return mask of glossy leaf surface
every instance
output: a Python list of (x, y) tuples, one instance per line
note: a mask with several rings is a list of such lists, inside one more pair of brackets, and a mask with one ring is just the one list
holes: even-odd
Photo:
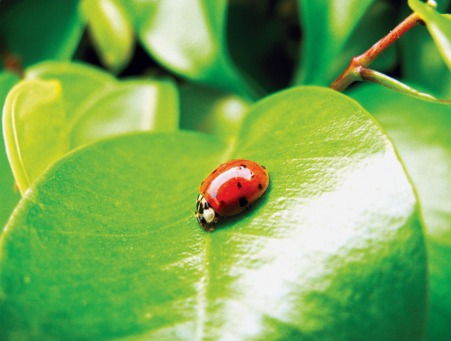
[[(384, 339), (411, 340), (420, 338), (424, 321), (426, 277), (424, 248), (414, 193), (388, 139), (369, 115), (345, 96), (327, 89), (298, 88), (274, 95), (258, 103), (246, 117), (235, 148), (221, 144), (211, 137), (197, 133), (137, 134), (102, 141), (80, 149), (58, 162), (28, 191), (0, 240), (0, 335), (2, 339), (23, 338), (69, 338), (108, 339), (112, 338), (189, 340), (272, 339)], [(271, 183), (267, 194), (246, 213), (226, 221), (213, 233), (204, 233), (188, 210), (194, 206), (199, 182), (222, 161), (238, 157), (251, 159), (265, 165), (271, 174)], [(274, 111), (285, 119), (274, 121)]]
[(84, 103), (75, 114), (75, 119), (71, 128), (71, 146), (74, 147), (103, 138), (123, 133), (141, 131), (174, 131), (178, 129), (179, 110), (178, 105), (178, 93), (172, 81), (162, 81), (128, 80), (113, 88), (109, 88), (97, 93)]
[(449, 261), (451, 256), (451, 118), (451, 105), (435, 104), (417, 100), (377, 86), (364, 86), (353, 92), (353, 96), (368, 110), (373, 113), (378, 120), (391, 136), (402, 158), (418, 192), (426, 229), (430, 275), (430, 314), (427, 332), (427, 340), (446, 340), (450, 334), (449, 322), (451, 318), (451, 266)]

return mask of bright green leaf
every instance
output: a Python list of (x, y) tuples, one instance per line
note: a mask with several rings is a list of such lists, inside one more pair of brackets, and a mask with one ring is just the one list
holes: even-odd
[(246, 96), (255, 96), (255, 92), (244, 79), (233, 63), (229, 55), (227, 47), (226, 27), (227, 1), (223, 0), (212, 1), (204, 0), (168, 0), (155, 2), (151, 0), (143, 1), (134, 0), (127, 4), (135, 20), (139, 37), (143, 45), (155, 59), (165, 67), (178, 74), (194, 81), (204, 83)]
[(66, 116), (61, 101), (61, 86), (59, 82), (55, 81), (31, 80), (16, 85), (10, 92), (6, 100), (3, 112), (3, 130), (9, 161), (17, 184), (22, 194), (37, 177), (52, 163), (66, 153), (68, 149)]
[[(421, 338), (424, 320), (426, 277), (423, 241), (416, 210), (415, 195), (388, 139), (369, 115), (351, 100), (331, 90), (316, 88), (297, 88), (271, 96), (255, 106), (245, 120), (235, 149), (221, 145), (211, 137), (195, 133), (138, 134), (106, 140), (78, 150), (56, 164), (28, 191), (0, 239), (0, 339), (105, 339), (120, 338), (165, 340), (240, 339), (254, 340), (297, 339), (376, 339), (416, 340)], [(246, 213), (226, 221), (213, 233), (205, 233), (188, 210), (194, 206), (198, 187), (204, 176), (227, 158), (247, 157), (268, 166), (272, 183), (266, 195)]]
[[(15, 189), (14, 178), (8, 160), (6, 153), (6, 150), (3, 137), (2, 120), (0, 120), (0, 230), (2, 229), (9, 217), (13, 209), (16, 205), (20, 197), (19, 193)], [(18, 80), (18, 77), (13, 74), (4, 72), (0, 74), (0, 108), (3, 108), (4, 101), (8, 92)]]
[[(362, 53), (378, 40), (382, 36), (381, 32), (389, 25), (387, 12), (391, 10), (389, 5), (371, 0), (332, 0), (311, 1), (307, 0), (298, 0), (299, 13), (305, 41), (302, 45), (302, 62), (298, 70), (295, 83), (300, 84), (312, 84), (327, 85), (342, 72), (349, 63), (352, 57)], [(355, 35), (355, 39), (349, 40)]]
[(429, 31), (445, 62), (451, 71), (451, 14), (441, 14), (434, 9), (431, 5), (422, 2), (418, 0), (408, 0), (409, 6), (424, 20)]
[(119, 84), (115, 78), (110, 74), (87, 64), (71, 62), (57, 62), (50, 61), (43, 62), (26, 69), (25, 75), (25, 79), (44, 79), (48, 80), (55, 79), (61, 83), (62, 89), (63, 104), (68, 117), (71, 118), (78, 109), (79, 106), (98, 90), (115, 87)]
[(363, 86), (352, 92), (352, 96), (360, 101), (369, 112), (373, 113), (392, 138), (416, 187), (420, 201), (426, 229), (430, 275), (430, 314), (427, 332), (427, 340), (445, 340), (449, 338), (449, 321), (451, 321), (451, 267), (450, 263), (451, 251), (451, 113), (451, 105), (429, 103), (411, 98), (377, 86)]
[(100, 1), (92, 0), (81, 0), (81, 7), (84, 15), (88, 23), (88, 28), (93, 40), (95, 46), (104, 64), (115, 72), (121, 71), (127, 65), (131, 58), (134, 45), (134, 34), (132, 24), (127, 12), (119, 0), (104, 0)]
[(94, 68), (79, 64), (49, 62), (38, 65), (27, 70), (26, 75), (27, 80), (21, 82), (17, 88), (9, 94), (5, 115), (5, 135), (15, 177), (22, 194), (44, 169), (71, 149), (85, 143), (118, 134), (139, 131), (173, 131), (178, 129), (179, 112), (178, 103), (178, 95), (175, 85), (170, 80), (130, 80), (119, 82), (114, 78)]
[(83, 32), (84, 26), (78, 12), (78, 0), (66, 0), (62, 1), (44, 0), (39, 1), (31, 0), (22, 0), (20, 1), (6, 1), (0, 2), (0, 39), (7, 50), (15, 56), (19, 58), (24, 66), (30, 65), (42, 60), (48, 59), (67, 60), (72, 57), (79, 43)]
[(122, 82), (120, 86), (112, 88), (107, 88), (93, 96), (80, 107), (74, 118), (71, 129), (71, 146), (74, 147), (103, 138), (118, 134), (137, 131), (174, 131), (178, 129), (179, 112), (178, 103), (178, 95), (175, 85), (170, 80), (162, 81), (136, 81), (131, 80)]

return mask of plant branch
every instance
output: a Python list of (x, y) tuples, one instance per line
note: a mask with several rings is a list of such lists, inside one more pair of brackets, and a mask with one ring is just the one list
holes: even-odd
[(369, 65), (384, 51), (407, 32), (419, 23), (424, 23), (416, 13), (412, 13), (397, 26), (369, 49), (361, 55), (353, 58), (348, 66), (343, 72), (329, 87), (338, 91), (342, 91), (354, 82), (363, 80), (360, 72)]

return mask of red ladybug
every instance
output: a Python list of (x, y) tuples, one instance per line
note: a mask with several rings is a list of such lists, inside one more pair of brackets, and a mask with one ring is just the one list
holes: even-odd
[(196, 205), (196, 218), (203, 229), (207, 231), (213, 231), (221, 217), (226, 217), (235, 215), (245, 210), (259, 198), (266, 190), (269, 184), (269, 174), (265, 167), (260, 165), (253, 161), (241, 159), (235, 159), (222, 164), (217, 168), (201, 183)]

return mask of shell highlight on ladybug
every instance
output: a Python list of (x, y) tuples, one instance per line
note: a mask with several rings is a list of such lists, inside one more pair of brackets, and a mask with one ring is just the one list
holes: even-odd
[(235, 215), (249, 208), (257, 199), (261, 197), (268, 187), (269, 183), (269, 174), (265, 167), (253, 161), (241, 159), (235, 159), (222, 164), (207, 176), (205, 180), (201, 183), (196, 204), (196, 217), (201, 227), (206, 231), (213, 231), (216, 225), (223, 217), (227, 217)]

